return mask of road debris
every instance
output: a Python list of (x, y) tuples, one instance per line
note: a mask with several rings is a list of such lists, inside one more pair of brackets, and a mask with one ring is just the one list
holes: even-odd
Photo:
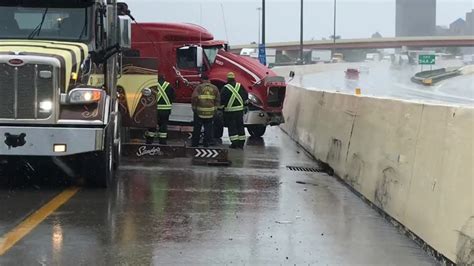
[(291, 224), (294, 222), (290, 221), (276, 221), (276, 223), (281, 224)]
[(319, 186), (318, 184), (311, 183), (300, 181), (296, 181), (297, 185), (298, 184), (306, 185)]

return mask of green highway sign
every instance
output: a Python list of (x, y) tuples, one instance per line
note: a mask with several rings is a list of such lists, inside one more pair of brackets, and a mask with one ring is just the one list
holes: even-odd
[(435, 65), (436, 61), (436, 59), (435, 55), (428, 55), (424, 54), (426, 55), (419, 55), (419, 61), (418, 61), (420, 65)]

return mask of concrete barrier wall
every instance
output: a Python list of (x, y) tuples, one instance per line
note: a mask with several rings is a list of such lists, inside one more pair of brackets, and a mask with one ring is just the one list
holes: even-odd
[(289, 86), (285, 106), (285, 118), (287, 122), (282, 127), (285, 131), (318, 159), (329, 164), (342, 179), (440, 253), (454, 262), (471, 265), (474, 261), (474, 149), (473, 145), (474, 131), (474, 108), (467, 108), (429, 105), (413, 102), (374, 98), (318, 91)]
[(461, 73), (464, 75), (470, 75), (474, 74), (474, 65), (468, 65), (466, 66), (461, 69)]
[(290, 71), (295, 71), (297, 75), (301, 76), (303, 75), (316, 73), (326, 71), (341, 70), (345, 70), (348, 68), (358, 68), (362, 65), (370, 66), (376, 63), (371, 62), (365, 62), (363, 63), (350, 63), (328, 64), (322, 64), (298, 65), (286, 66), (276, 67), (271, 70), (275, 71), (279, 75), (284, 76), (288, 76)]

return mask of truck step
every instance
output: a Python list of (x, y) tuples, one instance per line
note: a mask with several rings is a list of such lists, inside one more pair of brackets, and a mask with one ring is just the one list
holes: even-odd
[(149, 145), (142, 143), (127, 143), (122, 145), (123, 156), (128, 159), (133, 161), (148, 162), (152, 162), (158, 159), (190, 158), (193, 159), (193, 164), (199, 164), (213, 166), (229, 166), (231, 163), (228, 158), (228, 150), (221, 148), (210, 148), (188, 147), (185, 145), (157, 145), (155, 144)]

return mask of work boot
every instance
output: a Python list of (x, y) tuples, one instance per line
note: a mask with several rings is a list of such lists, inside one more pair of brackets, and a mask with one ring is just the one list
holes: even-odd
[(216, 138), (210, 141), (212, 142), (210, 144), (213, 146), (217, 146), (223, 143), (223, 142), (221, 138)]
[(152, 145), (154, 141), (154, 138), (150, 137), (147, 137), (145, 138), (146, 142), (144, 142), (148, 145)]

